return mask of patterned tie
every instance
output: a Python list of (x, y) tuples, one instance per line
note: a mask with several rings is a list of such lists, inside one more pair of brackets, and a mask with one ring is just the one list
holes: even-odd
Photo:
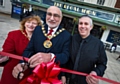
[[(75, 70), (76, 71), (78, 67), (80, 57), (81, 51), (83, 44), (85, 41), (86, 40), (82, 40), (82, 43), (81, 41), (80, 45), (77, 56), (76, 57), (74, 66), (73, 70)], [(74, 79), (76, 75), (72, 74), (72, 79)]]
[(52, 35), (53, 29), (50, 29), (48, 35), (47, 33), (48, 37), (50, 35)]

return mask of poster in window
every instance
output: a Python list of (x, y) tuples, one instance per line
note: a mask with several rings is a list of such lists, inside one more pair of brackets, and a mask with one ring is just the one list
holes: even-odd
[(13, 12), (17, 14), (21, 14), (22, 9), (18, 7), (13, 6), (15, 7), (13, 7)]
[(107, 41), (112, 43), (116, 42), (118, 46), (119, 44), (120, 46), (120, 32), (115, 31), (111, 30), (110, 31), (110, 32), (108, 36)]

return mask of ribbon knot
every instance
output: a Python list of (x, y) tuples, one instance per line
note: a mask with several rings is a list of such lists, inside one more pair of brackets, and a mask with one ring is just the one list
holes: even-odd
[(59, 80), (58, 79), (57, 77), (60, 72), (60, 68), (59, 65), (58, 65), (53, 62), (48, 62), (50, 63), (42, 63), (36, 67), (33, 71), (33, 74), (28, 77), (21, 82), (20, 84), (61, 84), (63, 83)]

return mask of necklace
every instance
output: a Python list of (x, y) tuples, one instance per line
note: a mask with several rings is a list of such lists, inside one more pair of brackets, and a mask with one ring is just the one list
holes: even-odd
[(22, 31), (21, 29), (22, 34), (29, 40), (30, 40), (30, 36), (29, 38), (25, 31)]
[(56, 34), (51, 35), (47, 35), (46, 31), (43, 25), (42, 26), (42, 30), (45, 37), (46, 35), (47, 39), (48, 40), (45, 40), (43, 44), (45, 48), (50, 48), (52, 45), (51, 39), (55, 37), (65, 30), (64, 28), (60, 29), (58, 29), (60, 30), (54, 33)]

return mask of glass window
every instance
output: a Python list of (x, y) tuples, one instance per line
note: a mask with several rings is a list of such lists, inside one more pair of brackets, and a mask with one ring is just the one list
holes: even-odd
[(4, 6), (4, 0), (0, 0), (0, 6)]
[(105, 0), (97, 0), (97, 4), (100, 5), (104, 5)]

